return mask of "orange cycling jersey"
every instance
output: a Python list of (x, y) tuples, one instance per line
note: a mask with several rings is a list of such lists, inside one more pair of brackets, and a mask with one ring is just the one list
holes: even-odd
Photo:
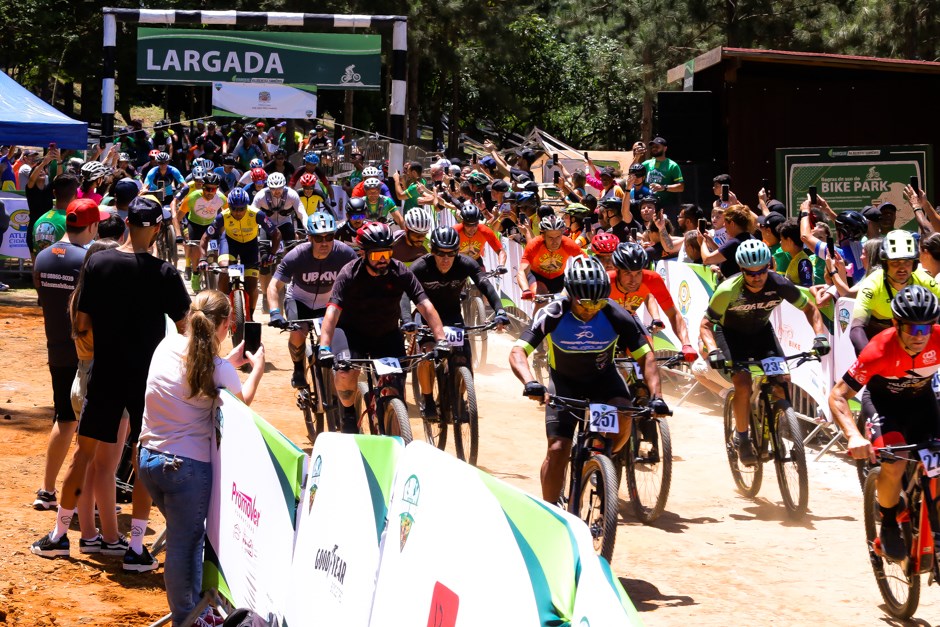
[(459, 252), (468, 256), (476, 260), (480, 259), (483, 253), (485, 245), (489, 245), (495, 253), (499, 253), (503, 248), (498, 238), (492, 229), (482, 224), (477, 227), (477, 230), (472, 237), (466, 234), (463, 224), (458, 224), (454, 227), (460, 237), (460, 247)]
[(523, 254), (522, 261), (527, 262), (531, 271), (535, 274), (548, 279), (556, 278), (563, 274), (568, 258), (581, 256), (585, 253), (575, 242), (566, 236), (562, 237), (560, 248), (554, 251), (549, 251), (545, 244), (544, 236), (538, 236), (531, 240), (526, 246)]
[(674, 308), (674, 302), (666, 287), (664, 280), (657, 272), (645, 269), (642, 272), (642, 282), (637, 290), (629, 294), (622, 292), (617, 283), (617, 271), (608, 271), (611, 282), (611, 288), (610, 299), (634, 313), (646, 300), (649, 295), (653, 295), (663, 312)]

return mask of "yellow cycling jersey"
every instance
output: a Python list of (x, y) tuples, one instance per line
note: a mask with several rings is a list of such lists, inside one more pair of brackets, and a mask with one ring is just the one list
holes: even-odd
[(310, 196), (306, 196), (300, 192), (299, 196), (300, 200), (300, 204), (307, 216), (309, 216), (318, 211), (322, 211), (323, 201), (322, 196), (315, 194)]
[(220, 213), (206, 231), (210, 238), (214, 238), (223, 233), (229, 240), (242, 243), (252, 242), (258, 238), (260, 230), (263, 228), (269, 238), (273, 237), (273, 233), (276, 229), (264, 213), (254, 207), (248, 207), (241, 219), (237, 219), (232, 216), (230, 209), (226, 209)]

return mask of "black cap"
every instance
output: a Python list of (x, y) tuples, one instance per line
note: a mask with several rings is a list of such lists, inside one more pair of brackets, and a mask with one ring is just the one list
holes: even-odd
[(897, 212), (897, 208), (894, 204), (889, 202), (885, 202), (878, 206), (878, 210), (883, 214), (886, 210), (891, 211)]
[(500, 179), (500, 180), (493, 181), (490, 187), (492, 191), (501, 192), (509, 192), (509, 184), (504, 180)]
[(136, 183), (131, 180), (124, 179), (117, 182), (113, 189), (113, 195), (116, 204), (123, 205), (131, 202), (133, 199), (139, 195), (139, 189)]
[(533, 150), (529, 149), (523, 149), (518, 152), (518, 155), (523, 159), (525, 159), (530, 165), (536, 158), (536, 154)]
[(667, 146), (667, 142), (666, 141), (663, 137), (659, 136), (657, 136), (649, 143), (654, 144), (658, 144), (663, 146)]
[(767, 207), (770, 212), (778, 213), (782, 216), (786, 216), (786, 208), (784, 204), (779, 200), (773, 199), (767, 203)]
[(163, 209), (159, 202), (149, 197), (139, 196), (131, 201), (128, 208), (128, 220), (131, 225), (143, 227), (155, 226), (161, 223), (163, 219)]
[(776, 212), (772, 212), (765, 216), (763, 215), (758, 218), (758, 224), (762, 227), (767, 227), (775, 230), (779, 225), (784, 223), (787, 219), (781, 214)]
[(862, 209), (861, 213), (864, 217), (870, 221), (880, 221), (881, 217), (881, 212), (879, 208), (871, 206), (867, 206)]
[(615, 170), (612, 166), (606, 166), (600, 170), (600, 176), (614, 178)]

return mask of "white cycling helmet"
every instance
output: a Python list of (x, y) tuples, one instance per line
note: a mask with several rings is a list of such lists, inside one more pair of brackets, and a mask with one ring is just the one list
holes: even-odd
[(899, 229), (890, 231), (884, 238), (881, 245), (880, 258), (883, 260), (915, 260), (919, 258), (917, 244), (913, 236), (910, 232)]
[(277, 189), (284, 188), (287, 183), (286, 177), (282, 173), (274, 172), (269, 175), (267, 179), (267, 187), (270, 189)]
[(368, 166), (362, 170), (362, 175), (364, 179), (374, 178), (378, 178), (380, 175), (379, 169), (373, 166)]
[(207, 174), (207, 170), (202, 166), (194, 166), (191, 173), (194, 180), (203, 180), (206, 174)]
[(404, 222), (407, 229), (415, 233), (422, 234), (426, 234), (431, 231), (433, 225), (431, 217), (423, 208), (416, 207), (409, 210), (404, 217)]
[(741, 243), (738, 247), (735, 254), (735, 260), (739, 267), (746, 268), (751, 268), (767, 266), (771, 262), (772, 254), (767, 244), (762, 241), (754, 239), (748, 239)]
[(367, 178), (364, 182), (364, 189), (380, 189), (382, 184), (378, 178)]
[(84, 181), (93, 181), (104, 177), (107, 173), (107, 168), (103, 163), (96, 161), (91, 161), (84, 163), (81, 167), (81, 174)]
[(259, 158), (253, 158), (249, 163), (249, 169), (258, 168), (263, 168), (264, 165), (262, 160)]

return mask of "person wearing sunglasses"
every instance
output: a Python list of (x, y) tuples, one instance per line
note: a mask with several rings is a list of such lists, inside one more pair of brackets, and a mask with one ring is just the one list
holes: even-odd
[[(656, 414), (668, 414), (670, 410), (662, 398), (658, 371), (652, 347), (637, 318), (610, 300), (610, 279), (602, 264), (596, 258), (576, 257), (569, 261), (563, 275), (566, 295), (550, 302), (535, 314), (531, 327), (523, 332), (511, 351), (509, 359), (512, 371), (524, 385), (523, 395), (535, 401), (545, 402), (547, 392), (567, 397), (588, 398), (592, 403), (631, 404), (630, 394), (614, 363), (618, 340), (622, 341), (625, 347), (641, 366), (652, 395), (650, 406)], [(556, 504), (563, 487), (565, 470), (569, 459), (577, 417), (568, 412), (545, 407), (547, 452), (541, 468), (542, 499)], [(529, 366), (528, 358), (545, 341), (550, 344), (547, 351), (550, 370), (549, 389), (537, 382)], [(613, 439), (613, 452), (619, 451), (627, 441), (631, 427), (631, 418), (620, 415), (618, 434)]]
[[(829, 404), (833, 417), (847, 437), (847, 447), (852, 457), (859, 460), (870, 459), (873, 447), (893, 446), (925, 442), (940, 435), (940, 411), (931, 382), (940, 368), (940, 327), (936, 324), (940, 316), (940, 304), (935, 293), (919, 284), (902, 287), (889, 304), (893, 317), (891, 327), (876, 334), (860, 353), (857, 359), (830, 392)], [(900, 560), (907, 554), (896, 515), (906, 463), (882, 461), (877, 483), (877, 493), (882, 520), (880, 535), (882, 548), (889, 559)], [(865, 385), (878, 418), (872, 422), (871, 441), (860, 432), (848, 403)]]
[[(336, 278), (342, 268), (358, 258), (356, 252), (346, 244), (335, 240), (337, 228), (335, 220), (328, 212), (317, 212), (306, 219), (307, 242), (296, 247), (286, 254), (277, 267), (267, 289), (268, 303), (277, 304), (281, 288), (286, 285), (284, 315), (278, 307), (270, 310), (269, 325), (281, 329), (287, 328), (289, 321), (324, 317)], [(288, 341), (289, 354), (293, 363), (292, 386), (296, 388), (306, 386), (305, 363), (307, 324), (302, 324), (290, 333)]]
[[(434, 350), (443, 356), (450, 352), (450, 347), (445, 338), (441, 319), (415, 275), (399, 261), (392, 259), (393, 237), (387, 224), (371, 221), (361, 228), (357, 238), (362, 254), (361, 258), (345, 266), (336, 277), (321, 329), (318, 362), (322, 367), (330, 367), (336, 361), (363, 358), (379, 359), (405, 356), (404, 338), (400, 325), (402, 295), (407, 295), (431, 330), (437, 343)], [(342, 428), (343, 433), (358, 433), (358, 417), (354, 405), (357, 391), (358, 369), (341, 368), (334, 371), (334, 384), (343, 409)], [(396, 375), (399, 389), (403, 390), (403, 375)]]
[(522, 291), (521, 299), (532, 300), (535, 294), (556, 294), (562, 290), (566, 263), (571, 258), (581, 256), (584, 252), (573, 240), (564, 235), (565, 224), (561, 218), (553, 214), (540, 219), (541, 234), (527, 243), (518, 267), (517, 282)]
[(365, 224), (367, 217), (367, 213), (364, 198), (348, 198), (345, 207), (345, 211), (347, 219), (338, 229), (336, 235), (336, 239), (349, 245), (354, 251), (359, 252), (359, 247), (356, 241), (359, 229)]
[[(188, 220), (189, 240), (198, 242), (202, 239), (207, 229), (215, 220), (220, 213), (228, 207), (227, 197), (219, 191), (221, 177), (214, 172), (210, 171), (203, 174), (201, 189), (195, 189), (187, 195), (179, 205), (179, 209), (176, 213), (176, 225), (179, 229), (181, 219), (185, 216)], [(186, 245), (186, 254), (190, 268), (196, 267), (201, 257), (199, 245)], [(198, 293), (200, 289), (199, 273), (193, 273), (190, 278), (193, 294)]]
[(428, 236), (433, 226), (433, 219), (429, 212), (422, 207), (415, 207), (408, 210), (404, 217), (405, 229), (393, 234), (395, 241), (393, 247), (392, 258), (403, 263), (409, 268), (413, 262), (429, 252), (428, 241)]
[(769, 319), (773, 311), (785, 300), (802, 311), (816, 334), (812, 348), (821, 356), (828, 354), (831, 348), (823, 318), (810, 298), (783, 275), (770, 271), (772, 256), (769, 247), (762, 241), (750, 238), (736, 247), (735, 260), (742, 272), (722, 282), (716, 289), (710, 301), (700, 327), (700, 340), (707, 354), (707, 359), (712, 368), (722, 371), (730, 371), (734, 392), (733, 408), (736, 432), (734, 440), (740, 462), (751, 467), (758, 462), (748, 431), (752, 378), (748, 365), (741, 365), (742, 361), (761, 360), (771, 356), (784, 357)]

